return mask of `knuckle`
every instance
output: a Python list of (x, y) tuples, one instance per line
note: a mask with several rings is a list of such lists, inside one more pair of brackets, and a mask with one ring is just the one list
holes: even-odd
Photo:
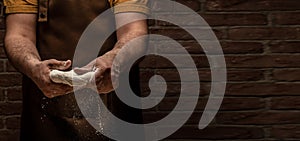
[(50, 59), (48, 60), (52, 62), (57, 61), (56, 59)]

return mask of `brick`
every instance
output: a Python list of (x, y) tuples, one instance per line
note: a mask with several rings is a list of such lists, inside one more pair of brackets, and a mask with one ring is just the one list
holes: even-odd
[[(181, 85), (177, 83), (167, 83), (167, 86), (166, 97), (178, 97), (181, 93)], [(208, 84), (200, 83), (200, 93), (199, 95), (201, 96), (209, 94), (210, 90), (210, 86), (206, 85)], [(150, 88), (148, 87), (148, 83), (141, 83), (141, 91), (143, 94), (144, 95), (148, 95), (150, 92)], [(192, 83), (185, 84), (186, 86), (186, 87), (185, 91), (189, 90), (197, 86), (198, 87), (197, 85)], [(152, 91), (155, 92), (156, 96), (158, 94), (161, 94), (157, 92), (161, 92), (161, 87), (159, 87), (159, 83), (157, 87), (153, 87)], [(188, 93), (184, 95), (190, 96), (191, 94)]]
[(226, 62), (226, 66), (229, 68), (270, 68), (274, 67), (278, 68), (289, 67), (300, 67), (300, 64), (294, 62), (299, 62), (300, 60), (300, 55), (294, 55), (290, 54), (292, 55), (246, 55), (228, 56), (230, 55), (225, 56)]
[[(241, 42), (225, 41), (220, 42), (224, 54), (256, 54), (263, 53), (263, 44), (259, 42)], [(184, 47), (190, 54), (202, 54), (206, 53), (203, 51), (203, 49), (198, 42), (190, 41), (179, 41), (179, 42), (183, 48)], [(174, 54), (179, 54), (182, 52), (178, 49), (173, 47), (172, 44), (173, 43), (166, 42), (162, 42), (162, 41), (158, 43), (157, 50), (159, 53)]]
[(300, 69), (275, 69), (272, 74), (272, 76), (273, 80), (280, 81), (299, 81), (300, 79)]
[[(3, 42), (4, 40), (5, 34), (5, 30), (0, 30), (0, 44), (1, 44), (5, 43)], [(0, 25), (1, 27), (1, 22)]]
[(274, 53), (300, 53), (300, 47), (299, 49), (300, 43), (300, 41), (281, 41), (279, 42), (272, 42), (268, 45), (270, 46), (270, 50)]
[(5, 123), (6, 125), (7, 129), (20, 129), (20, 117), (10, 117), (12, 118), (7, 118)]
[(234, 127), (218, 126), (208, 127), (202, 130), (200, 130), (195, 126), (185, 126), (181, 128), (176, 132), (169, 137), (167, 138), (186, 139), (184, 138), (195, 139), (209, 139), (213, 140), (222, 139), (222, 140), (227, 139), (257, 139), (265, 137), (263, 136), (264, 132), (262, 128), (256, 127)]
[[(200, 15), (195, 13), (190, 13), (184, 12), (186, 13), (171, 13), (173, 14), (162, 13), (156, 14), (155, 17), (157, 19), (164, 19), (162, 20), (157, 20), (155, 25), (168, 27), (178, 25), (186, 27), (190, 26), (199, 27), (204, 27), (208, 26), (206, 22), (202, 19)], [(172, 22), (168, 22), (168, 19), (171, 19)]]
[[(161, 102), (158, 106), (158, 110), (161, 111), (170, 111), (174, 110), (174, 109), (178, 102), (178, 98), (167, 98), (162, 101)], [(191, 106), (186, 103), (192, 103), (190, 102), (195, 99), (190, 98), (184, 98), (183, 101), (185, 102), (181, 103), (184, 105), (181, 107), (179, 107), (179, 111), (181, 111), (192, 110), (187, 107)]]
[(0, 60), (0, 72), (4, 72), (4, 61)]
[[(166, 58), (160, 56), (156, 58), (155, 59), (157, 63), (156, 64), (156, 68), (161, 68), (159, 69), (166, 68), (170, 68), (175, 69), (174, 63), (176, 62), (176, 65), (181, 68), (188, 68), (186, 62), (185, 62), (183, 57), (179, 55), (172, 55), (170, 56), (174, 59), (173, 62), (172, 62)], [(209, 67), (208, 61), (206, 56), (202, 55), (200, 56), (196, 55), (198, 56), (192, 56), (193, 61), (197, 68), (202, 68)]]
[(141, 70), (140, 71), (140, 75), (139, 73), (140, 78), (140, 82), (148, 82), (151, 77), (155, 74), (155, 71), (152, 69), (143, 69)]
[[(203, 13), (199, 15), (207, 22), (209, 26), (214, 26), (212, 27), (219, 26), (245, 26), (249, 25), (253, 26), (254, 25), (264, 25), (268, 24), (266, 15), (262, 14), (203, 14)], [(188, 26), (196, 26), (200, 27), (204, 25), (206, 23), (199, 19), (198, 15), (190, 14), (183, 14), (179, 13), (177, 14), (159, 14), (155, 15), (160, 19), (175, 19), (179, 18), (183, 19), (182, 21), (178, 20), (176, 24)], [(158, 25), (165, 26), (169, 26), (173, 25), (173, 24), (163, 21), (156, 21), (157, 26)]]
[(18, 72), (15, 68), (10, 62), (11, 61), (6, 61), (5, 66), (6, 64), (6, 71), (9, 72)]
[(228, 37), (229, 39), (238, 40), (277, 40), (275, 39), (282, 40), (286, 39), (295, 40), (300, 39), (300, 28), (298, 27), (236, 27), (238, 28), (233, 28), (229, 29), (228, 33)]
[(206, 21), (210, 26), (239, 26), (252, 25), (250, 26), (257, 25), (264, 25), (268, 24), (266, 15), (262, 14), (201, 14), (201, 15)]
[(227, 70), (227, 80), (230, 81), (257, 81), (266, 79), (264, 77), (264, 71), (262, 70)]
[(263, 53), (263, 44), (259, 42), (221, 42), (222, 48), (225, 54), (250, 54)]
[(3, 47), (0, 47), (0, 58), (3, 58), (1, 59), (5, 58), (6, 60), (7, 57), (5, 51)]
[(300, 88), (300, 84), (296, 83), (227, 83), (226, 92), (226, 96), (232, 95), (236, 95), (241, 96), (241, 95), (246, 96), (267, 96), (286, 95), (299, 95), (300, 91), (299, 86)]
[(22, 88), (20, 87), (16, 87), (18, 88), (11, 88), (7, 89), (7, 95), (8, 101), (21, 101), (22, 99)]
[(16, 103), (16, 102), (12, 103), (0, 103), (0, 114), (3, 115), (20, 115), (21, 113), (22, 107), (22, 103), (20, 102)]
[(3, 141), (16, 141), (20, 140), (19, 135), (20, 134), (19, 130), (1, 130), (0, 133), (1, 137), (0, 135), (0, 140)]
[[(178, 71), (179, 71), (183, 72), (185, 76), (184, 75), (185, 79), (193, 80), (193, 76), (194, 78), (198, 73), (198, 77), (199, 75), (197, 70), (186, 70), (180, 69), (182, 70), (166, 69), (165, 70), (161, 69), (159, 70), (157, 70), (156, 73), (157, 75), (161, 75), (165, 80), (165, 81), (170, 82), (181, 82), (180, 76)], [(182, 75), (181, 77), (183, 77)], [(209, 77), (211, 76), (207, 76)], [(209, 79), (211, 78), (207, 78)]]
[[(194, 11), (199, 11), (201, 9), (201, 5), (199, 1), (195, 0), (176, 0), (176, 2), (180, 2), (179, 3), (184, 5), (193, 10)], [(180, 12), (185, 11), (181, 9), (181, 8), (174, 6), (174, 10)]]
[(152, 55), (148, 55), (145, 57), (144, 58), (139, 64), (139, 67), (142, 68), (153, 68), (157, 65), (155, 65), (156, 63), (156, 56)]
[[(150, 29), (150, 34), (158, 34), (169, 37), (176, 40), (190, 40), (194, 39), (192, 35), (191, 35), (187, 32), (181, 29), (175, 28), (152, 28), (154, 29)], [(222, 29), (213, 29), (213, 31), (217, 37), (218, 38), (220, 39), (225, 38), (225, 31)], [(193, 32), (202, 33), (210, 31), (207, 29), (191, 28), (189, 29), (195, 31)], [(203, 40), (206, 40), (211, 38), (205, 34), (199, 34), (200, 37), (199, 38)]]
[(4, 122), (3, 118), (0, 118), (0, 130), (4, 128)]
[[(186, 52), (182, 52), (182, 50), (183, 48), (191, 54), (196, 54), (200, 53), (202, 54), (204, 53), (199, 43), (195, 41), (180, 41), (176, 43), (167, 41), (159, 41), (156, 46), (157, 48), (157, 52), (163, 54), (182, 54)], [(175, 48), (174, 46), (179, 44), (178, 43), (180, 44), (180, 48), (178, 47)]]
[(300, 137), (299, 130), (300, 132), (300, 126), (298, 125), (282, 125), (278, 126), (272, 126), (270, 133), (271, 131), (271, 137), (274, 138), (282, 139), (289, 138), (294, 139), (292, 138), (297, 139), (299, 139)]
[[(260, 70), (227, 70), (227, 80), (230, 81), (253, 81), (264, 80), (264, 71)], [(169, 69), (160, 69), (156, 71), (158, 75), (162, 75), (166, 80), (167, 81), (173, 81), (180, 82), (179, 74), (177, 70)], [(198, 74), (200, 81), (211, 81), (211, 71), (207, 69), (203, 70), (203, 69), (198, 71)], [(190, 71), (183, 71), (188, 73)], [(194, 76), (196, 75), (191, 75)]]
[(294, 97), (272, 97), (270, 103), (270, 105), (271, 109), (278, 110), (299, 110), (300, 108), (300, 97), (296, 96), (292, 96)]
[(5, 87), (15, 86), (19, 86), (21, 85), (22, 75), (18, 73), (8, 73), (6, 74), (0, 74), (0, 86)]
[[(156, 47), (157, 47), (157, 51), (158, 53), (169, 54), (178, 54), (182, 53), (180, 49), (183, 49), (181, 48), (174, 48), (173, 44), (171, 42), (165, 41), (158, 41)], [(181, 46), (184, 47), (185, 50), (189, 52), (187, 53), (194, 54), (202, 54), (204, 53), (202, 48), (198, 42), (192, 41), (179, 41), (176, 43), (180, 43)]]
[[(300, 55), (294, 54), (296, 55), (290, 54), (292, 55), (227, 55), (225, 56), (226, 64), (227, 68), (270, 68), (274, 67), (278, 68), (291, 67), (300, 67), (300, 63), (294, 63), (300, 61)], [(209, 64), (206, 56), (202, 55), (192, 55), (192, 58), (197, 68), (205, 68), (209, 67)], [(175, 68), (173, 63), (175, 63), (175, 61), (172, 63), (167, 59), (163, 57), (157, 57), (153, 59), (157, 62), (156, 64), (156, 68)], [(176, 60), (176, 64), (180, 67), (184, 67), (187, 65), (186, 63), (180, 55), (170, 55)], [(217, 62), (215, 67), (220, 67)], [(213, 57), (219, 57), (217, 56), (210, 56)]]
[(0, 101), (4, 101), (5, 97), (5, 91), (4, 90), (0, 88)]
[[(156, 112), (151, 111), (153, 112), (145, 112), (143, 113), (143, 117), (144, 123), (152, 123), (160, 120), (167, 116), (169, 113), (170, 112), (162, 111), (164, 112), (158, 111), (154, 111)], [(202, 115), (202, 113), (197, 112), (193, 112), (191, 116), (190, 116), (188, 120), (185, 124), (186, 125), (197, 125)], [(181, 120), (184, 120), (182, 119), (185, 115), (182, 115), (182, 118), (180, 114), (179, 116), (178, 114), (177, 117), (177, 118)]]
[(221, 0), (207, 0), (206, 4), (205, 6), (207, 10), (212, 11), (258, 11), (271, 11), (278, 10), (282, 11), (287, 10), (299, 10), (300, 4), (300, 2), (297, 0), (284, 0), (286, 1), (278, 0), (249, 0), (251, 1), (245, 0), (225, 0), (227, 1)]
[(266, 104), (262, 99), (258, 98), (235, 98), (231, 97), (233, 98), (224, 98), (224, 99), (220, 108), (220, 109), (225, 111), (226, 110), (231, 110), (229, 111), (235, 110), (239, 111), (240, 110), (250, 110), (263, 109), (266, 105)]
[[(261, 109), (265, 107), (265, 102), (263, 101), (259, 98), (227, 98), (225, 97), (220, 108), (221, 111), (234, 110), (250, 110)], [(158, 110), (163, 111), (172, 111), (173, 109), (176, 105), (178, 101), (178, 98), (165, 98), (158, 106)], [(207, 103), (208, 98), (200, 98), (195, 109), (195, 110), (200, 111), (204, 110), (205, 107)], [(188, 108), (183, 105), (184, 106), (179, 109), (181, 110), (189, 110)], [(187, 98), (186, 97), (187, 105), (189, 100), (188, 98)], [(212, 101), (215, 102), (215, 100)]]
[(261, 111), (263, 112), (221, 112), (217, 114), (216, 118), (216, 122), (219, 124), (241, 125), (265, 125), (284, 124), (299, 124), (300, 122), (299, 115), (300, 117), (300, 112), (291, 112), (285, 111), (279, 112)]
[[(300, 23), (300, 12), (278, 12), (280, 13), (276, 13), (272, 14), (273, 22), (273, 24), (284, 25), (299, 25)], [(299, 5), (300, 7), (300, 4)]]

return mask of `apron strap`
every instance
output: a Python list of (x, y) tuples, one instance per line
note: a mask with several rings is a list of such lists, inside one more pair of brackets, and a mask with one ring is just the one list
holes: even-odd
[(38, 0), (38, 22), (47, 22), (48, 16), (48, 0)]

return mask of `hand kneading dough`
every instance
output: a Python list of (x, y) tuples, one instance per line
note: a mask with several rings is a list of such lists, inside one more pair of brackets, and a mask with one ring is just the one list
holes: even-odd
[(50, 73), (50, 78), (53, 82), (57, 83), (61, 83), (66, 84), (70, 86), (81, 86), (88, 85), (88, 84), (93, 78), (95, 74), (95, 72), (88, 72), (84, 74), (80, 75), (76, 74), (73, 70), (64, 72), (65, 71), (53, 70)]

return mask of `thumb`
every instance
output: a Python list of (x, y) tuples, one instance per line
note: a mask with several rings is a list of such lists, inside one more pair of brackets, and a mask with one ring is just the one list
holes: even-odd
[(71, 60), (63, 61), (59, 61), (55, 59), (49, 59), (51, 60), (47, 60), (49, 61), (47, 62), (50, 69), (65, 70), (69, 68), (70, 68), (71, 64)]
[(91, 71), (93, 71), (93, 69), (95, 65), (95, 61), (93, 61), (89, 63), (83, 67), (79, 68), (77, 67), (73, 69), (76, 74), (81, 75)]
[(76, 74), (81, 75), (91, 71), (91, 69), (86, 67), (79, 68), (77, 67), (73, 69)]

